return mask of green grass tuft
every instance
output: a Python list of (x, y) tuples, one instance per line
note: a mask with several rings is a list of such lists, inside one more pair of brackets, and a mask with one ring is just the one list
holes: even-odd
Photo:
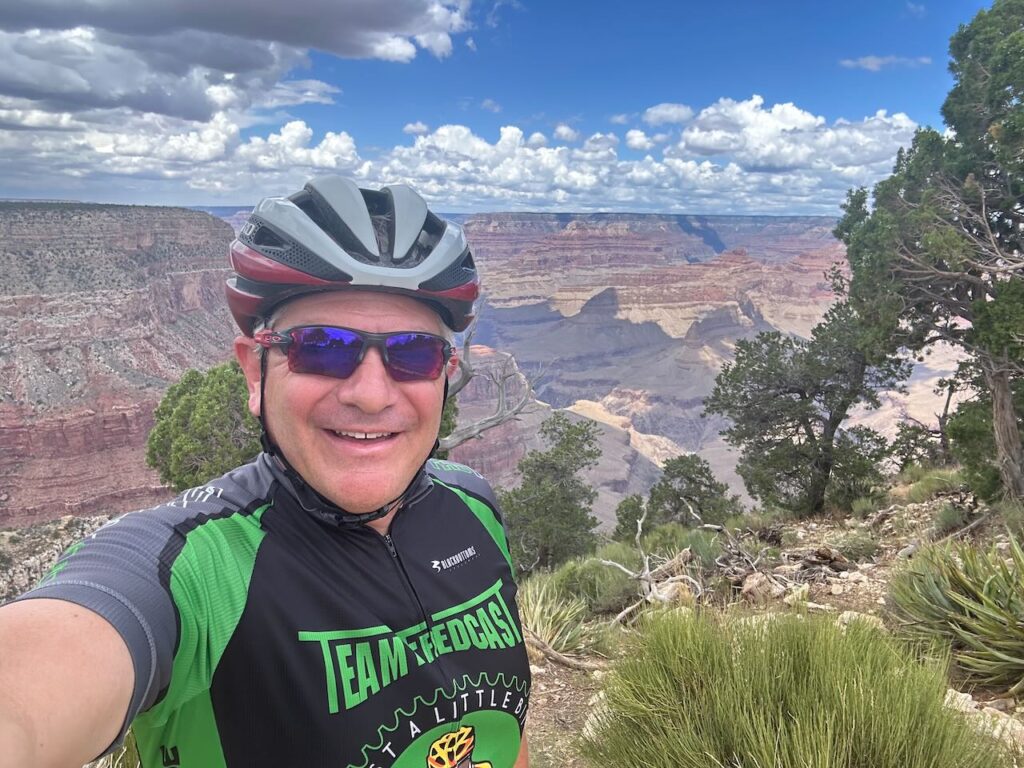
[(912, 485), (907, 491), (906, 500), (911, 503), (920, 503), (930, 500), (940, 493), (957, 489), (962, 485), (961, 471), (957, 469), (931, 469)]
[(650, 768), (812, 768), (1007, 768), (1013, 763), (1004, 746), (976, 731), (961, 715), (944, 706), (947, 666), (945, 660), (919, 662), (901, 642), (863, 622), (853, 622), (844, 632), (826, 618), (788, 616), (729, 622), (700, 614), (674, 612), (651, 616), (607, 680), (604, 700), (582, 745), (592, 766), (646, 766)]

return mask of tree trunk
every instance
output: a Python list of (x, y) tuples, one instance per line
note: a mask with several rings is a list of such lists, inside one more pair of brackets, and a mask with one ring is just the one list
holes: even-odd
[(997, 361), (990, 359), (981, 359), (981, 363), (986, 383), (992, 399), (993, 411), (993, 424), (997, 464), (1005, 492), (1014, 500), (1024, 500), (1024, 453), (1011, 391), (1009, 371), (1004, 367), (999, 366)]

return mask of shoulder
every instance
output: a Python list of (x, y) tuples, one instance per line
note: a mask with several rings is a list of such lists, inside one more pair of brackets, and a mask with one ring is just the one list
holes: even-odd
[(498, 507), (494, 491), (489, 482), (477, 471), (465, 465), (445, 460), (432, 459), (427, 462), (426, 471), (431, 478), (454, 490), (463, 492), (484, 502), (497, 512)]

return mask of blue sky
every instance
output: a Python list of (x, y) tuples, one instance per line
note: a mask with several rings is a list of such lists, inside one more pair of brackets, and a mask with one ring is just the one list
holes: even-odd
[(398, 181), (414, 184), (442, 210), (621, 210), (708, 213), (837, 213), (846, 188), (875, 182), (888, 173), (896, 151), (921, 124), (941, 127), (940, 106), (952, 82), (947, 70), (948, 36), (989, 4), (974, 2), (772, 2), (544, 3), (527, 0), (295, 0), (287, 4), (259, 0), (94, 0), (15, 0), (0, 7), (0, 196), (171, 204), (250, 204), (262, 196), (292, 192), (311, 176), (340, 172), (370, 186)]

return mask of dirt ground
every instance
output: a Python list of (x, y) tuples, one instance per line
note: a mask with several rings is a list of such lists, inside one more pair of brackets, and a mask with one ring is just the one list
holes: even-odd
[(569, 669), (551, 662), (533, 666), (533, 683), (527, 729), (529, 739), (531, 768), (584, 768), (587, 764), (581, 756), (579, 742), (585, 724), (599, 690), (602, 671), (590, 672)]

